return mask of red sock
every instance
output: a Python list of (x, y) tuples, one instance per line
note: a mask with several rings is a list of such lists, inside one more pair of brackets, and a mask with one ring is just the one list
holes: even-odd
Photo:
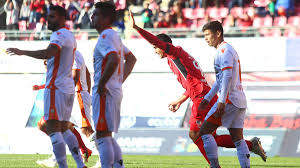
[[(215, 139), (218, 146), (228, 148), (235, 148), (235, 145), (232, 140), (230, 135), (216, 135)], [(244, 141), (247, 143), (249, 150), (251, 150), (252, 146), (252, 142), (247, 140)]]
[(201, 136), (195, 141), (197, 142), (194, 142), (202, 154), (205, 158), (207, 161), (209, 165), (210, 163), (208, 159), (204, 148), (203, 143)]
[(84, 143), (79, 132), (74, 128), (72, 130), (73, 133), (76, 137), (79, 144), (79, 147), (82, 152), (86, 150), (87, 148)]

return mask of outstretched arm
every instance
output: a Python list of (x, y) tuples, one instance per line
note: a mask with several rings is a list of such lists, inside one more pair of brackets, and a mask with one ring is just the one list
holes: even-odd
[(46, 48), (48, 49), (34, 51), (22, 50), (20, 50), (16, 48), (9, 48), (7, 49), (7, 53), (10, 55), (24, 55), (38, 59), (48, 59), (58, 54), (60, 49), (57, 45), (53, 44), (48, 44), (50, 45)]
[(162, 41), (154, 35), (147, 31), (141, 28), (135, 24), (135, 21), (133, 16), (130, 10), (129, 11), (130, 17), (129, 19), (131, 27), (137, 30), (138, 33), (150, 43), (155, 46), (166, 52), (167, 54), (171, 55), (175, 55), (178, 51), (179, 49), (174, 46), (170, 43), (165, 43), (167, 42)]

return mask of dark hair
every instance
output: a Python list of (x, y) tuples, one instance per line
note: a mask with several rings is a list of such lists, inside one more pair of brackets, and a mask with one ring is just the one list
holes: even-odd
[(158, 34), (157, 36), (160, 40), (165, 42), (172, 43), (172, 42), (171, 38), (167, 35), (163, 33), (162, 34)]
[(50, 10), (56, 11), (60, 17), (61, 16), (62, 16), (66, 18), (67, 17), (67, 13), (65, 9), (65, 8), (62, 7), (57, 5), (53, 6), (55, 5), (51, 5), (50, 8)]
[(98, 9), (100, 9), (101, 14), (105, 17), (110, 17), (111, 21), (112, 24), (115, 21), (116, 17), (116, 8), (114, 4), (108, 1), (109, 2), (98, 2), (95, 4), (95, 8)]
[(223, 29), (222, 24), (218, 21), (212, 21), (207, 23), (203, 26), (202, 31), (204, 32), (206, 30), (210, 30), (214, 33), (218, 32), (217, 31), (221, 32), (222, 37), (223, 35)]

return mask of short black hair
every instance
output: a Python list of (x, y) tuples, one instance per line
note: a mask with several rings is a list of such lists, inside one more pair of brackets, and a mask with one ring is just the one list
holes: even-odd
[(67, 17), (67, 13), (65, 9), (65, 8), (62, 7), (57, 5), (51, 5), (50, 8), (50, 10), (56, 11), (60, 17), (61, 16), (62, 16), (66, 18)]
[(203, 32), (206, 30), (210, 30), (214, 33), (218, 32), (217, 31), (221, 32), (222, 37), (223, 35), (223, 29), (222, 24), (218, 21), (212, 21), (207, 23), (203, 26), (202, 31)]
[(159, 34), (157, 36), (160, 40), (165, 42), (172, 43), (172, 42), (171, 38), (167, 35), (163, 33)]
[(110, 17), (111, 21), (112, 24), (115, 20), (116, 18), (116, 9), (115, 5), (111, 2), (107, 1), (108, 2), (98, 2), (95, 4), (95, 8), (98, 9), (100, 9), (101, 13), (104, 17)]

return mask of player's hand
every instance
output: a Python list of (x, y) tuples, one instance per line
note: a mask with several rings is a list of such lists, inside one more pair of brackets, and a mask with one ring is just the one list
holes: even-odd
[(198, 111), (204, 110), (206, 107), (207, 109), (207, 107), (209, 103), (209, 101), (205, 99), (203, 99), (198, 107)]
[(129, 23), (130, 27), (135, 28), (136, 28), (136, 26), (134, 18), (132, 13), (130, 9), (129, 10)]
[(32, 89), (35, 90), (39, 90), (40, 89), (38, 85), (34, 85)]
[(218, 103), (218, 105), (215, 113), (214, 114), (215, 117), (222, 117), (225, 111), (225, 103)]
[(20, 50), (16, 48), (7, 48), (6, 53), (10, 55), (24, 55), (22, 50)]
[(97, 92), (99, 93), (101, 97), (106, 95), (107, 91), (106, 87), (104, 86), (106, 85), (103, 85), (99, 84)]
[(176, 112), (179, 108), (181, 104), (182, 103), (176, 102), (171, 102), (168, 107), (169, 107), (169, 110), (173, 112)]

